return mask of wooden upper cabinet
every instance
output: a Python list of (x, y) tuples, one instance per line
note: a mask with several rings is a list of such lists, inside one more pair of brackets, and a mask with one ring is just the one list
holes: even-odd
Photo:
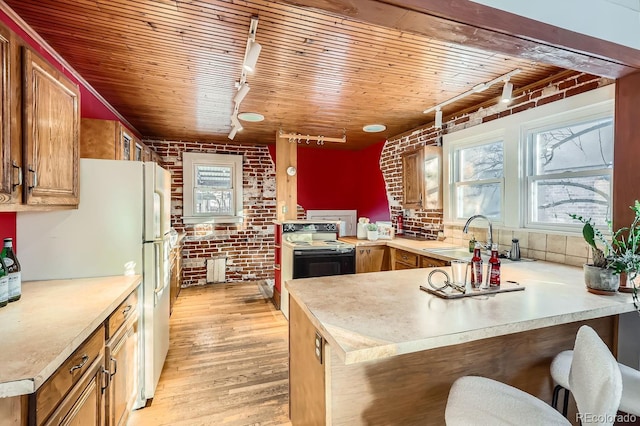
[(403, 205), (404, 208), (418, 209), (442, 209), (442, 148), (435, 146), (426, 146), (415, 150), (406, 152), (402, 155)]
[(23, 50), (23, 99), (24, 183), (25, 202), (30, 205), (46, 205), (73, 206), (79, 204), (79, 110), (80, 96), (78, 86), (36, 53), (26, 46)]
[(403, 201), (402, 205), (406, 209), (410, 208), (415, 209), (422, 209), (424, 200), (424, 148), (406, 152), (402, 154), (402, 168), (403, 190)]
[(0, 26), (0, 113), (1, 117), (0, 124), (0, 204), (4, 205), (11, 204), (17, 204), (21, 202), (22, 163), (20, 121), (20, 114), (12, 113), (20, 106), (21, 96), (19, 49), (14, 33), (4, 26)]
[(424, 209), (442, 209), (442, 201), (443, 197), (442, 192), (443, 185), (442, 164), (442, 147), (434, 146), (426, 146), (424, 149), (424, 161), (423, 165), (424, 169)]
[(80, 154), (81, 158), (90, 158), (120, 160), (131, 161), (151, 161), (151, 150), (136, 137), (131, 134), (119, 121), (113, 120), (82, 118), (81, 125)]

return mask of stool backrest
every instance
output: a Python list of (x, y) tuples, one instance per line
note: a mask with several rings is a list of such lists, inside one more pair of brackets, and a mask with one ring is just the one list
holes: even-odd
[(613, 425), (620, 401), (622, 392), (622, 381), (619, 366), (609, 349), (592, 328), (588, 326), (581, 326), (577, 333), (569, 377), (569, 383), (578, 408), (579, 414), (582, 424), (605, 425)]

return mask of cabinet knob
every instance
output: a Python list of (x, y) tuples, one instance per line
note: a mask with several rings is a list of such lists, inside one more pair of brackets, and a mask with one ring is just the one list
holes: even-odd
[(73, 374), (73, 372), (80, 369), (88, 362), (89, 358), (89, 356), (85, 354), (84, 354), (81, 359), (81, 362), (78, 364), (71, 367), (69, 371), (70, 374)]
[(130, 311), (132, 309), (132, 305), (127, 305), (123, 310), (122, 312), (124, 316), (128, 316), (127, 315)]
[(20, 165), (19, 167), (15, 161), (12, 161), (12, 167), (18, 171), (18, 176), (17, 183), (13, 183), (12, 186), (12, 190), (13, 192), (16, 188), (18, 186), (22, 185), (23, 181), (22, 167), (21, 169)]
[(117, 359), (113, 358), (115, 357), (110, 357), (110, 360), (113, 365), (113, 370), (110, 374), (110, 377), (113, 377), (117, 372)]
[(32, 185), (27, 188), (30, 190), (31, 190), (37, 187), (38, 182), (37, 177), (37, 173), (30, 165), (27, 170), (33, 174), (32, 181)]
[(103, 367), (105, 366), (102, 366), (101, 369), (101, 373), (103, 374), (104, 380), (104, 385), (100, 387), (103, 394), (105, 390), (106, 390), (110, 383), (110, 372)]

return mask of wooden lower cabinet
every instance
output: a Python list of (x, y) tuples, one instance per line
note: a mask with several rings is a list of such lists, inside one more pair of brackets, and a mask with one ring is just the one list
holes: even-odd
[(391, 260), (392, 270), (396, 270), (420, 268), (440, 267), (449, 266), (450, 262), (443, 260), (432, 258), (427, 256), (423, 256), (407, 251), (399, 249), (391, 249)]
[(377, 245), (373, 246), (364, 246), (356, 247), (356, 273), (376, 272), (389, 270), (389, 249), (384, 245)]
[(449, 266), (450, 262), (442, 260), (424, 256), (421, 256), (420, 263), (420, 268), (440, 267)]
[(170, 314), (173, 310), (173, 307), (181, 289), (182, 281), (182, 244), (180, 243), (171, 249), (170, 256)]
[(414, 253), (399, 249), (393, 249), (392, 256), (392, 260), (393, 270), (409, 269), (418, 268), (419, 266), (419, 258), (420, 256)]
[(107, 415), (106, 426), (115, 426), (126, 425), (128, 417), (136, 398), (138, 379), (138, 319), (136, 314), (110, 339), (106, 346), (106, 368), (109, 372), (110, 378), (110, 383), (107, 389), (106, 407)]
[(54, 412), (44, 424), (46, 426), (55, 426), (59, 425), (70, 426), (105, 426), (104, 405), (104, 390), (108, 384), (108, 373), (104, 368), (104, 357), (102, 353), (99, 358), (93, 363), (82, 379), (64, 399)]
[[(138, 289), (136, 289), (108, 317), (39, 388), (36, 392), (28, 396), (5, 399), (0, 398), (0, 426), (50, 426), (57, 425), (90, 426), (125, 426), (137, 396), (139, 369), (139, 330)], [(11, 418), (6, 417), (7, 413), (11, 414)]]

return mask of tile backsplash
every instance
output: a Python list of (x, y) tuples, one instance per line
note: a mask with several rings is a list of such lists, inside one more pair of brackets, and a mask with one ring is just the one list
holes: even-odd
[[(498, 243), (500, 252), (510, 250), (513, 238), (518, 238), (522, 257), (548, 261), (576, 266), (581, 266), (589, 261), (589, 247), (582, 237), (545, 233), (537, 231), (509, 230), (493, 229), (493, 241)], [(481, 242), (486, 242), (487, 236), (487, 228), (470, 227), (468, 234), (462, 233), (462, 226), (444, 226), (444, 234), (446, 243), (467, 247), (472, 237)]]

